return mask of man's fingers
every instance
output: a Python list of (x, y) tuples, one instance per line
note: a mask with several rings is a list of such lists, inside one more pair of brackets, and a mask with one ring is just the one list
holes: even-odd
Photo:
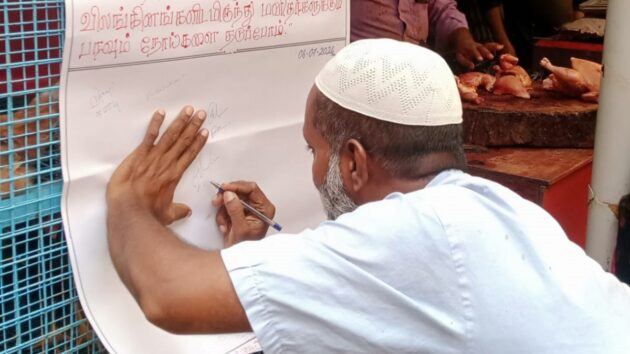
[(483, 44), (483, 46), (487, 49), (492, 52), (496, 52), (502, 50), (504, 47), (504, 45), (499, 43), (493, 42), (488, 42)]
[(232, 181), (234, 182), (223, 183), (221, 187), (225, 190), (229, 190), (236, 193), (244, 195), (248, 195), (256, 191), (256, 190), (260, 190), (258, 186), (255, 182), (247, 181)]
[(182, 154), (179, 158), (176, 163), (176, 170), (179, 175), (182, 175), (198, 155), (205, 145), (207, 141), (209, 133), (207, 129), (203, 129), (197, 133), (192, 143)]
[(470, 60), (474, 60), (478, 62), (480, 62), (484, 60), (484, 58), (480, 52), (478, 47), (476, 44), (468, 48), (468, 52), (467, 55)]
[(212, 205), (218, 208), (215, 219), (218, 228), (224, 239), (224, 244), (227, 245), (228, 241), (228, 237), (231, 227), (231, 223), (230, 218), (227, 212), (226, 208), (223, 203), (223, 194), (219, 192), (212, 200)]
[(225, 237), (228, 233), (230, 229), (231, 224), (230, 223), (230, 219), (226, 209), (224, 206), (223, 206), (218, 209), (215, 219), (220, 232)]
[(140, 146), (140, 150), (147, 151), (153, 147), (156, 140), (159, 135), (160, 128), (163, 122), (165, 116), (165, 112), (160, 109), (154, 113), (144, 138)]
[(191, 215), (191, 209), (186, 204), (178, 203), (173, 203), (169, 208), (167, 215), (168, 220), (166, 220), (166, 223), (169, 224), (180, 219), (187, 217)]
[(206, 117), (206, 113), (203, 111), (198, 111), (189, 121), (181, 134), (178, 138), (176, 142), (170, 149), (167, 153), (166, 161), (173, 161), (177, 160), (184, 151), (193, 143), (198, 132)]
[(474, 69), (475, 66), (473, 62), (466, 57), (466, 56), (461, 53), (457, 53), (456, 55), (456, 59), (460, 65), (470, 70)]
[(479, 45), (477, 48), (479, 52), (486, 60), (490, 60), (494, 59), (494, 55), (493, 54), (489, 49), (482, 45)]
[(156, 151), (161, 154), (169, 150), (177, 141), (184, 128), (186, 127), (189, 120), (193, 113), (194, 109), (190, 106), (185, 106), (180, 112), (175, 120), (171, 124), (159, 140), (156, 147)]
[(273, 218), (275, 214), (275, 208), (271, 202), (266, 196), (255, 182), (243, 181), (235, 181), (237, 182), (224, 183), (221, 187), (225, 190), (234, 192), (240, 195), (246, 196), (247, 201), (253, 206), (262, 211), (267, 217)]
[(233, 230), (233, 232), (237, 232), (239, 229), (247, 228), (247, 222), (245, 218), (244, 208), (243, 208), (238, 197), (235, 193), (229, 191), (225, 191), (223, 196), (225, 209), (230, 219)]
[[(217, 225), (224, 238), (224, 244), (226, 247), (247, 239), (258, 239), (263, 238), (269, 226), (262, 221), (257, 216), (246, 214), (245, 209), (235, 192), (225, 190), (220, 197), (213, 198), (213, 205), (222, 200), (223, 204), (218, 210), (216, 216)], [(262, 212), (272, 216), (276, 209), (269, 203), (272, 209), (271, 213)]]
[(218, 208), (222, 206), (223, 204), (223, 198), (222, 193), (218, 193), (214, 195), (211, 200), (211, 204), (216, 208)]
[(223, 247), (229, 247), (233, 245), (234, 241), (231, 236), (233, 236), (232, 227), (232, 223), (225, 207), (226, 206), (222, 206), (217, 213), (216, 222), (217, 220), (217, 226), (219, 229), (219, 231), (223, 237)]

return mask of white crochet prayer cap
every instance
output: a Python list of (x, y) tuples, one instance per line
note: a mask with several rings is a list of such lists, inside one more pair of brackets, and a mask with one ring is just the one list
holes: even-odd
[(339, 51), (335, 57), (330, 60), (318, 74), (315, 80), (316, 87), (327, 97), (344, 108), (381, 120), (400, 124), (418, 126), (435, 126), (462, 123), (462, 108), (459, 93), (451, 70), (441, 56), (432, 51), (417, 45), (389, 39), (367, 39), (354, 42)]

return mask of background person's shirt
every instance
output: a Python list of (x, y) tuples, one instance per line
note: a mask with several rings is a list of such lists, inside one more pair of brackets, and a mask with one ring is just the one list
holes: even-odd
[(426, 188), (408, 194), (394, 193), (381, 201), (365, 204), (353, 212), (296, 235), (281, 234), (252, 242), (243, 242), (222, 251), (222, 256), (242, 305), (265, 353), (542, 353), (628, 354), (630, 347), (630, 289), (585, 255), (579, 247), (568, 240), (559, 225), (545, 211), (498, 184), (457, 171), (446, 171), (434, 178)]
[(459, 11), (455, 0), (352, 0), (351, 5), (351, 41), (369, 38), (389, 38), (397, 40), (402, 40), (416, 44), (426, 44), (430, 35), (434, 38), (436, 49), (443, 50), (447, 48), (448, 37), (453, 30), (460, 28), (467, 28), (466, 16)]

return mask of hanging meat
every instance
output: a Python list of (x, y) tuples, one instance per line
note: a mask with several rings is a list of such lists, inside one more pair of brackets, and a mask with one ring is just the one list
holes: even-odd
[(543, 58), (539, 64), (552, 73), (543, 82), (543, 88), (547, 90), (557, 92), (566, 96), (580, 98), (585, 101), (592, 102), (598, 102), (602, 72), (602, 66), (597, 63), (577, 58), (571, 58), (571, 68), (555, 66), (547, 58)]

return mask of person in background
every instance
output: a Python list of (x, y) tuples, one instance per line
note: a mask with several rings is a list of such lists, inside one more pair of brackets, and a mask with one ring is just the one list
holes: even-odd
[[(459, 7), (473, 23), (475, 36), (475, 40), (493, 40), (503, 45), (503, 52), (519, 57), (519, 64), (528, 69), (532, 67), (532, 56), (533, 48), (536, 38), (549, 36), (555, 34), (560, 26), (577, 18), (582, 15), (577, 9), (577, 2), (570, 0), (458, 0)], [(486, 21), (478, 21), (479, 12)], [(488, 38), (486, 28), (491, 32), (492, 37)]]
[(505, 44), (500, 42), (496, 39), (487, 23), (485, 13), (482, 12), (478, 0), (457, 0), (457, 7), (466, 17), (469, 30), (476, 41), (481, 43), (492, 42), (496, 42), (504, 45), (504, 47), (501, 51), (501, 53), (507, 52)]
[[(627, 354), (630, 343), (630, 288), (609, 274), (567, 238), (561, 227), (546, 211), (499, 184), (466, 174), (462, 140), (462, 106), (451, 70), (438, 54), (419, 46), (385, 38), (357, 41), (340, 50), (320, 71), (307, 98), (303, 135), (313, 159), (312, 176), (329, 220), (295, 234), (284, 233), (265, 237), (269, 225), (243, 209), (241, 199), (272, 219), (276, 209), (256, 183), (240, 181), (222, 184), (223, 193), (215, 195), (211, 203), (218, 208), (216, 221), (227, 249), (205, 251), (183, 241), (167, 225), (191, 214), (189, 206), (173, 202), (174, 191), (182, 175), (207, 142), (208, 131), (201, 128), (206, 114), (187, 106), (158, 140), (164, 111), (156, 111), (143, 142), (114, 171), (107, 188), (107, 221), (109, 250), (116, 270), (149, 321), (173, 333), (221, 333), (253, 330), (265, 353), (440, 353), (529, 354), (534, 353)], [(290, 171), (278, 171), (279, 183), (290, 185)]]
[(428, 45), (449, 59), (452, 55), (458, 64), (469, 70), (474, 68), (475, 64), (487, 60), (492, 60), (496, 52), (501, 49), (502, 45), (492, 42), (481, 44), (476, 42), (469, 31), (465, 15), (458, 11), (456, 0), (352, 0), (351, 5), (351, 41), (369, 38), (387, 38), (404, 41), (424, 46)]

